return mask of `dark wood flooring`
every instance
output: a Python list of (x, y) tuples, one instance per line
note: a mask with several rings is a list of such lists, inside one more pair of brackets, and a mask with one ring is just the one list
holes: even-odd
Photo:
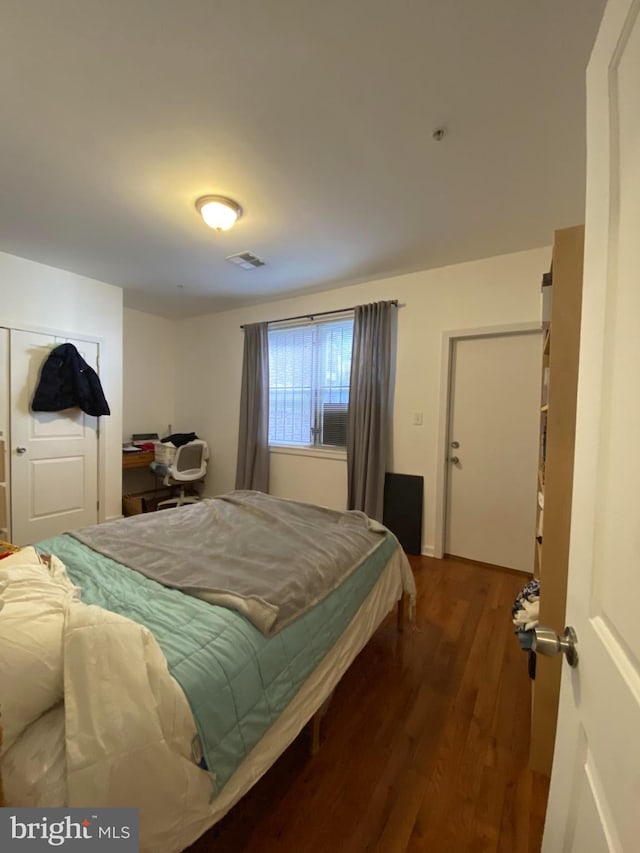
[(392, 613), (343, 677), (323, 722), (321, 751), (312, 759), (308, 752), (308, 738), (304, 732), (265, 776), (226, 817), (190, 848), (191, 853), (365, 853), (401, 853), (415, 851), (434, 853), (539, 853), (549, 781), (527, 769), (530, 716), (530, 689), (525, 658), (512, 631), (510, 608), (526, 577), (452, 558), (441, 560), (411, 557), (418, 589), (417, 630), (398, 635)]

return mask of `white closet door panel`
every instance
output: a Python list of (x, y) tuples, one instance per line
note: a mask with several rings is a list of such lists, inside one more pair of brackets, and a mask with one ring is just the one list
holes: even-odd
[(17, 544), (25, 544), (85, 526), (97, 523), (97, 480), (98, 458), (97, 418), (87, 415), (77, 407), (53, 413), (31, 411), (30, 404), (37, 386), (42, 365), (54, 347), (65, 342), (73, 343), (90, 366), (97, 370), (98, 348), (97, 343), (11, 329), (11, 450), (13, 541)]

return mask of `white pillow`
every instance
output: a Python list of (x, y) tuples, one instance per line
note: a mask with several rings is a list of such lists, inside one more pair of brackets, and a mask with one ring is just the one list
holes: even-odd
[(3, 730), (3, 741), (0, 754), (4, 754), (24, 729), (63, 698), (63, 633), (66, 602), (75, 595), (75, 588), (60, 569), (61, 564), (57, 560), (53, 571), (41, 561), (34, 548), (26, 548), (0, 562), (0, 702), (0, 711)]

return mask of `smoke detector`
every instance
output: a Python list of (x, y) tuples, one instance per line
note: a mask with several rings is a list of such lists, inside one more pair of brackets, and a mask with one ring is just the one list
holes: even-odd
[(225, 260), (244, 269), (249, 270), (265, 265), (266, 262), (251, 252), (247, 251), (228, 256)]

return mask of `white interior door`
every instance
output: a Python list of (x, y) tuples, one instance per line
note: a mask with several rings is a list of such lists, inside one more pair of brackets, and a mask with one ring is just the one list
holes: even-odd
[(98, 458), (97, 447), (97, 419), (75, 408), (53, 413), (31, 412), (30, 405), (38, 382), (41, 366), (54, 347), (67, 341), (75, 345), (89, 365), (97, 370), (98, 347), (95, 343), (18, 330), (10, 330), (11, 474), (12, 539), (17, 544), (26, 544), (98, 522), (98, 494), (97, 487)]
[(564, 665), (553, 772), (543, 847), (545, 853), (620, 851), (631, 853), (640, 849), (640, 633), (638, 611), (640, 596), (640, 526), (638, 517), (640, 472), (640, 390), (637, 373), (640, 362), (640, 45), (639, 0), (609, 0), (587, 73), (587, 194), (584, 281), (568, 595), (566, 620), (576, 629), (580, 660), (576, 670)]
[(450, 411), (448, 437), (448, 473), (445, 551), (449, 554), (528, 572), (533, 571), (535, 538), (536, 493), (541, 362), (541, 333), (518, 334), (459, 338), (453, 342), (450, 390)]
[(9, 333), (7, 328), (0, 328), (0, 539), (9, 540), (11, 536), (9, 495), (10, 491), (9, 440)]

